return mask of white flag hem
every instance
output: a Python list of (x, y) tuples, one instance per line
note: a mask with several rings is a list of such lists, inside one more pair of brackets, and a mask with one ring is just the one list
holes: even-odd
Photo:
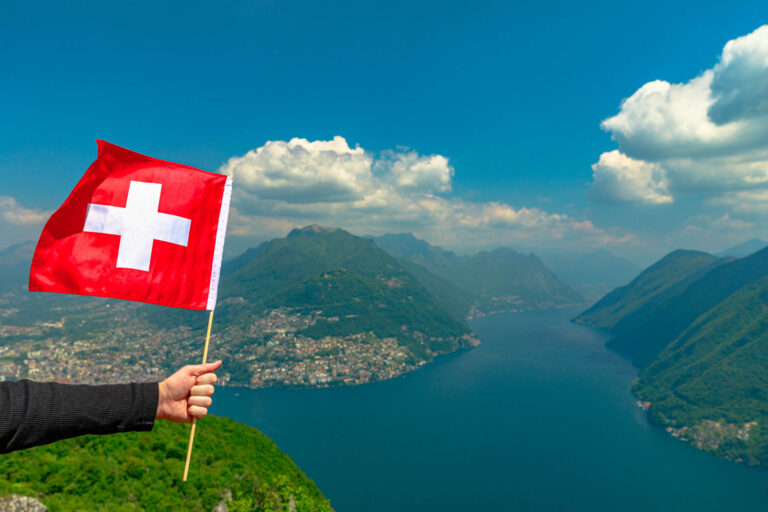
[(210, 286), (209, 290), (206, 310), (212, 311), (215, 307), (217, 299), (217, 294), (223, 256), (223, 252), (225, 240), (232, 189), (232, 177), (227, 177), (224, 189), (221, 206), (215, 244), (214, 257), (211, 272)]

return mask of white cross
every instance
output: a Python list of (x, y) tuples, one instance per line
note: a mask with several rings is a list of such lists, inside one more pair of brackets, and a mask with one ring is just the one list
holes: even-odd
[(187, 247), (191, 220), (186, 218), (158, 212), (162, 184), (130, 181), (126, 207), (120, 207), (89, 203), (83, 232), (102, 233), (121, 236), (116, 267), (148, 271), (150, 263), (154, 239)]

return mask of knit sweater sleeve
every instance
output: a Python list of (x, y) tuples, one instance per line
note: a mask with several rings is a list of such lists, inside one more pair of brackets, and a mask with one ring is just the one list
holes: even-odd
[(130, 431), (147, 431), (152, 430), (157, 409), (159, 392), (158, 383), (138, 383), (96, 386), (42, 383), (23, 380), (15, 382), (0, 382), (0, 454), (86, 434), (107, 434)]

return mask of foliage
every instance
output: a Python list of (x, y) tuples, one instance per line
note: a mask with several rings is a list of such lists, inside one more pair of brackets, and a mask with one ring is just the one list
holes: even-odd
[[(466, 322), (433, 297), (419, 281), (369, 239), (357, 237), (339, 229), (312, 226), (292, 231), (286, 238), (270, 241), (231, 262), (222, 281), (222, 298), (242, 296), (247, 300), (243, 303), (223, 304), (216, 312), (223, 323), (248, 323), (255, 310), (284, 307), (307, 313), (318, 311), (323, 315), (314, 324), (300, 333), (313, 338), (371, 333), (378, 338), (394, 338), (417, 360), (430, 359), (429, 352), (447, 352), (461, 347), (457, 339), (471, 332)], [(455, 340), (446, 346), (445, 339)]]
[(0, 456), (0, 495), (13, 493), (37, 497), (53, 512), (92, 510), (137, 511), (211, 510), (229, 490), (232, 497), (227, 510), (287, 511), (291, 499), (295, 502), (297, 512), (329, 512), (332, 508), (311, 480), (263, 434), (252, 428), (228, 419), (210, 416), (200, 422), (196, 436), (190, 475), (186, 483), (181, 481), (190, 426), (159, 422), (151, 433), (130, 433), (105, 436), (85, 436)]
[(679, 250), (669, 254), (639, 274), (635, 279), (625, 286), (620, 287), (608, 294), (590, 308), (576, 318), (576, 322), (616, 332), (618, 324), (628, 319), (643, 317), (648, 310), (667, 297), (676, 295), (705, 271), (718, 264), (720, 259), (704, 252)]
[(742, 458), (754, 464), (768, 465), (768, 367), (768, 276), (744, 287), (700, 317), (663, 350), (657, 359), (642, 372), (633, 390), (640, 398), (651, 402), (651, 417), (658, 423), (680, 426), (695, 426), (706, 420), (741, 425), (756, 421), (759, 428), (751, 429), (748, 441), (734, 439), (716, 450), (724, 455)]
[(613, 292), (575, 320), (608, 328), (615, 336), (607, 345), (628, 354), (642, 370), (633, 390), (640, 399), (650, 402), (649, 418), (652, 422), (671, 427), (675, 433), (699, 446), (734, 460), (742, 460), (751, 464), (768, 465), (768, 248), (741, 259), (719, 259), (703, 253), (676, 251), (649, 268), (630, 284)]

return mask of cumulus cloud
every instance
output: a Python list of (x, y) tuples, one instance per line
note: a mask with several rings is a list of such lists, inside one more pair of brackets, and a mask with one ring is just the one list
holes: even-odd
[(455, 171), (450, 165), (448, 159), (441, 155), (421, 156), (416, 151), (398, 152), (389, 150), (383, 152), (380, 159), (376, 160), (375, 173), (392, 182), (396, 187), (407, 190), (424, 193), (443, 193), (451, 191), (451, 181)]
[(361, 199), (371, 180), (371, 159), (360, 147), (350, 148), (345, 139), (338, 136), (329, 141), (309, 141), (302, 138), (295, 138), (288, 141), (271, 141), (241, 157), (232, 157), (219, 171), (237, 177), (239, 183), (260, 198), (284, 201), (288, 203), (331, 203)]
[(596, 196), (608, 200), (662, 204), (671, 202), (675, 196), (695, 193), (716, 197), (738, 191), (768, 188), (768, 150), (764, 143), (768, 134), (768, 26), (763, 26), (751, 33), (728, 42), (725, 46), (718, 62), (710, 69), (682, 84), (675, 84), (660, 80), (647, 83), (622, 102), (619, 113), (603, 121), (602, 126), (618, 144), (618, 149), (602, 155), (593, 167), (594, 179), (592, 190)]
[(592, 194), (610, 201), (639, 202), (657, 204), (669, 203), (674, 200), (668, 191), (668, 180), (664, 170), (659, 164), (632, 159), (619, 151), (615, 150), (601, 154), (599, 161), (592, 166), (593, 171), (594, 183), (591, 189)]
[(475, 202), (452, 196), (452, 180), (455, 172), (448, 158), (442, 155), (424, 155), (409, 149), (389, 150), (375, 155), (358, 146), (351, 148), (343, 137), (338, 136), (329, 141), (312, 141), (296, 138), (289, 141), (271, 141), (239, 157), (233, 157), (218, 170), (234, 177), (236, 185), (233, 199), (232, 234), (279, 237), (292, 227), (313, 223), (340, 226), (360, 234), (411, 231), (433, 242), (455, 247), (492, 246), (525, 242), (529, 245), (545, 246), (550, 243), (574, 240), (591, 245), (628, 242), (628, 237), (601, 230), (588, 221), (534, 208), (516, 207), (500, 202)]

